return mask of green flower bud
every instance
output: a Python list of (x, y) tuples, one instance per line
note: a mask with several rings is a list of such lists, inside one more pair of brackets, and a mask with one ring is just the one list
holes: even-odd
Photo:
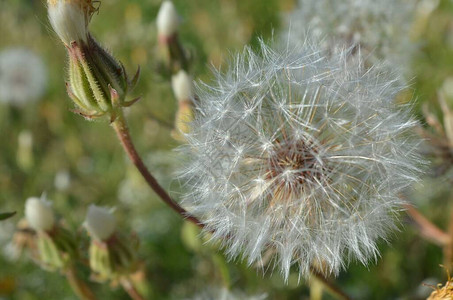
[(92, 15), (96, 10), (93, 6), (92, 1), (86, 0), (49, 0), (48, 6), (49, 19), (54, 29), (68, 50), (69, 58), (69, 81), (67, 85), (68, 94), (79, 108), (76, 112), (88, 118), (93, 118), (108, 114), (114, 119), (116, 108), (133, 105), (139, 98), (126, 102), (126, 95), (138, 81), (139, 69), (131, 82), (129, 80), (122, 64), (98, 44), (88, 31), (88, 25)]
[(101, 281), (118, 278), (122, 275), (127, 275), (133, 272), (137, 269), (137, 262), (135, 254), (137, 243), (131, 243), (131, 240), (116, 232), (116, 223), (113, 214), (107, 208), (90, 205), (84, 225), (92, 238), (89, 251), (90, 266), (95, 276)]
[(118, 62), (89, 35), (86, 43), (73, 41), (68, 48), (69, 58), (69, 81), (67, 85), (68, 94), (81, 110), (80, 113), (86, 117), (94, 117), (101, 116), (107, 113), (114, 115), (115, 108), (129, 106), (139, 99), (136, 99), (129, 102), (125, 101), (128, 90), (131, 89), (138, 79), (139, 72), (138, 70), (132, 82), (129, 81), (123, 66)]
[(38, 261), (43, 268), (53, 271), (54, 270), (64, 270), (69, 267), (78, 254), (78, 249), (76, 240), (72, 233), (65, 229), (60, 227), (54, 227), (54, 229), (50, 232), (39, 231), (37, 235), (37, 244), (39, 256)]
[(136, 247), (132, 246), (129, 240), (121, 236), (117, 233), (114, 233), (107, 241), (103, 241), (92, 239), (89, 251), (89, 255), (90, 267), (94, 274), (94, 275), (99, 281), (112, 280), (116, 279), (124, 275), (128, 275), (136, 271), (137, 267), (138, 267), (135, 253)]

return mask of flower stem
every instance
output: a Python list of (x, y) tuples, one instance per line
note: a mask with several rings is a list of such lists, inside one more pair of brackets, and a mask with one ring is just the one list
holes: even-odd
[(440, 246), (444, 246), (450, 243), (450, 236), (435, 225), (424, 216), (413, 206), (409, 204), (404, 204), (404, 209), (405, 207), (407, 213), (411, 218), (420, 232), (420, 235), (430, 241)]
[(318, 282), (320, 282), (327, 291), (338, 299), (345, 300), (349, 300), (353, 299), (351, 298), (344, 292), (338, 287), (336, 286), (332, 283), (321, 273), (314, 268), (312, 267), (310, 271), (311, 271), (312, 276), (314, 276)]
[(96, 298), (90, 288), (82, 281), (77, 277), (75, 268), (74, 267), (70, 267), (66, 270), (65, 275), (72, 289), (77, 296), (82, 300), (96, 300)]
[(450, 218), (448, 228), (449, 242), (444, 245), (443, 249), (444, 261), (444, 265), (447, 270), (451, 270), (452, 269), (453, 259), (453, 210), (451, 210), (450, 214)]
[(129, 278), (123, 277), (120, 281), (120, 282), (124, 289), (133, 300), (143, 300), (145, 299), (137, 290), (134, 285)]
[(205, 225), (195, 217), (191, 215), (183, 208), (169, 196), (169, 194), (162, 188), (154, 177), (149, 171), (143, 162), (140, 156), (136, 150), (131, 138), (127, 124), (122, 111), (120, 110), (115, 120), (112, 125), (117, 134), (122, 146), (129, 157), (153, 191), (169, 206), (177, 213), (187, 220), (195, 224), (201, 228)]

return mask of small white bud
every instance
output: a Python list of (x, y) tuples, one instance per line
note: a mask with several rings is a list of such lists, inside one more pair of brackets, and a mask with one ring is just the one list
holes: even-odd
[(106, 208), (93, 205), (89, 207), (84, 225), (87, 230), (93, 238), (100, 241), (104, 241), (108, 239), (114, 233), (116, 225), (115, 219), (111, 212)]
[(180, 70), (178, 73), (172, 76), (172, 88), (175, 95), (178, 101), (186, 101), (192, 99), (193, 95), (193, 92), (192, 79), (184, 70)]
[(47, 231), (53, 228), (54, 222), (54, 216), (51, 202), (46, 200), (44, 195), (41, 198), (33, 197), (27, 199), (25, 206), (25, 215), (28, 222), (31, 227), (37, 231)]
[(61, 40), (68, 46), (74, 41), (87, 41), (88, 33), (88, 24), (95, 9), (92, 5), (91, 0), (48, 0), (48, 13), (50, 22), (53, 28)]
[(157, 16), (157, 23), (158, 35), (164, 37), (169, 37), (173, 36), (176, 32), (179, 24), (179, 20), (177, 12), (172, 2), (170, 1), (164, 1), (161, 6)]

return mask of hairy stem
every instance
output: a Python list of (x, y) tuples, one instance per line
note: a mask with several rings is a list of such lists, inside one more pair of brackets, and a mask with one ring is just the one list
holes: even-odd
[(345, 300), (349, 300), (353, 299), (351, 298), (344, 292), (338, 287), (336, 286), (332, 283), (321, 273), (314, 268), (312, 267), (311, 269), (311, 273), (316, 279), (319, 283), (321, 283), (324, 288), (331, 294), (338, 299)]
[(124, 289), (133, 300), (143, 300), (145, 299), (137, 290), (134, 285), (129, 278), (123, 277), (120, 281)]
[(133, 163), (151, 188), (161, 199), (164, 202), (177, 213), (187, 220), (195, 224), (201, 228), (205, 225), (195, 217), (191, 215), (183, 208), (169, 196), (169, 194), (162, 188), (154, 177), (150, 172), (143, 162), (140, 156), (136, 150), (131, 138), (127, 124), (122, 111), (119, 111), (116, 120), (111, 124), (116, 132), (119, 139), (125, 151)]
[(96, 298), (94, 294), (88, 286), (82, 281), (77, 277), (76, 270), (73, 268), (75, 267), (71, 267), (66, 270), (65, 275), (72, 289), (77, 296), (82, 300), (96, 300)]
[(419, 231), (421, 236), (434, 243), (440, 246), (447, 246), (450, 242), (450, 236), (435, 225), (424, 216), (413, 206), (409, 204), (405, 204), (404, 207), (407, 213), (410, 217)]

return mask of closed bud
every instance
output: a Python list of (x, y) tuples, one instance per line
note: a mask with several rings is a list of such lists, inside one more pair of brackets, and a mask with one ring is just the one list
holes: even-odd
[(117, 233), (110, 237), (107, 241), (103, 242), (102, 241), (92, 240), (89, 250), (89, 257), (90, 267), (93, 272), (94, 277), (100, 281), (111, 280), (115, 279), (124, 275), (128, 275), (136, 271), (137, 267), (137, 262), (135, 252), (136, 248), (134, 246), (138, 243), (131, 243), (131, 241)]
[(175, 95), (178, 101), (190, 101), (193, 97), (193, 92), (192, 79), (184, 70), (180, 70), (178, 73), (172, 76), (172, 88)]
[(45, 199), (45, 195), (40, 198), (34, 197), (27, 199), (25, 206), (25, 215), (29, 225), (33, 229), (37, 231), (37, 233), (34, 237), (38, 249), (36, 260), (43, 268), (50, 270), (64, 269), (69, 265), (73, 258), (77, 256), (77, 243), (72, 233), (60, 226), (56, 226), (55, 223), (54, 214), (50, 202)]
[(29, 224), (34, 230), (39, 231), (48, 231), (52, 229), (54, 225), (54, 216), (51, 203), (45, 199), (45, 195), (40, 198), (34, 197), (27, 199), (25, 206), (25, 215), (27, 220)]
[(48, 11), (50, 23), (57, 34), (66, 46), (68, 46), (74, 41), (79, 42), (83, 41), (86, 42), (88, 38), (88, 25), (92, 15), (96, 10), (93, 6), (91, 0), (48, 0)]
[(98, 117), (109, 113), (114, 120), (115, 115), (115, 109), (133, 104), (137, 99), (127, 102), (125, 101), (128, 90), (132, 89), (138, 79), (138, 70), (132, 81), (129, 80), (122, 64), (96, 42), (89, 32), (88, 25), (92, 15), (96, 11), (91, 0), (48, 0), (48, 11), (50, 22), (67, 49), (69, 56), (69, 81), (67, 85), (67, 93), (79, 108), (77, 112), (88, 118)]
[(125, 106), (125, 98), (129, 84), (126, 74), (122, 65), (117, 61), (105, 50), (89, 35), (86, 43), (74, 41), (67, 47), (69, 55), (69, 81), (67, 85), (68, 94), (81, 110), (82, 114), (89, 117), (94, 117), (103, 115), (106, 113), (113, 113), (114, 107)]
[(90, 267), (93, 272), (95, 277), (100, 281), (117, 278), (122, 275), (131, 274), (136, 268), (136, 259), (133, 246), (137, 244), (130, 241), (117, 232), (115, 232), (115, 220), (113, 215), (105, 208), (91, 205), (88, 211), (85, 226), (92, 237), (89, 252)]
[(69, 266), (78, 255), (78, 250), (77, 241), (71, 232), (62, 227), (56, 227), (50, 232), (39, 232), (37, 236), (37, 245), (39, 256), (38, 261), (42, 267), (50, 271), (57, 270), (64, 270)]
[(116, 226), (116, 222), (114, 217), (109, 210), (103, 207), (99, 207), (95, 205), (90, 205), (86, 218), (84, 225), (87, 230), (94, 239), (100, 241), (105, 241), (109, 239), (113, 234)]
[(157, 16), (157, 26), (159, 39), (166, 40), (174, 36), (177, 32), (178, 27), (179, 23), (178, 16), (176, 9), (171, 1), (164, 1), (161, 6)]

